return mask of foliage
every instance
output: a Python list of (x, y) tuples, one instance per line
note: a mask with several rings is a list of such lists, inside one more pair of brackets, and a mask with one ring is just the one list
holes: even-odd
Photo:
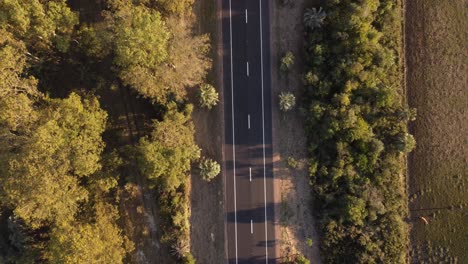
[(285, 72), (287, 71), (291, 68), (294, 63), (295, 58), (293, 53), (291, 51), (287, 51), (284, 56), (281, 58), (281, 62), (280, 69)]
[(291, 157), (288, 157), (286, 160), (287, 165), (291, 168), (293, 169), (297, 169), (299, 167), (299, 163), (298, 162), (295, 158)]
[(207, 35), (196, 36), (192, 35), (189, 21), (185, 18), (169, 17), (164, 19), (157, 10), (140, 5), (134, 5), (124, 0), (124, 4), (114, 4), (115, 10), (107, 15), (107, 19), (115, 35), (115, 46), (116, 54), (115, 63), (120, 69), (120, 77), (125, 84), (130, 86), (146, 97), (163, 104), (170, 98), (181, 100), (186, 94), (185, 87), (191, 87), (200, 83), (211, 65), (210, 61), (206, 56), (209, 49)]
[(219, 96), (216, 90), (212, 85), (208, 84), (204, 84), (200, 86), (198, 97), (200, 106), (203, 107), (210, 109), (214, 106), (216, 106), (219, 100)]
[(285, 112), (289, 111), (293, 109), (296, 103), (296, 100), (294, 95), (290, 92), (281, 92), (279, 96), (279, 105), (281, 110)]
[(310, 238), (309, 237), (306, 241), (307, 246), (312, 247), (313, 245), (313, 240)]
[[(135, 154), (142, 173), (157, 191), (157, 206), (161, 217), (162, 243), (190, 245), (190, 200), (188, 196), (190, 164), (199, 158), (200, 152), (194, 141), (194, 128), (190, 118), (192, 106), (186, 104), (186, 88), (200, 85), (212, 63), (206, 55), (209, 49), (209, 38), (205, 35), (193, 35), (192, 0), (176, 1), (154, 0), (124, 0), (108, 1), (90, 16), (86, 5), (80, 7), (85, 9), (78, 21), (78, 15), (72, 11), (65, 0), (2, 0), (0, 4), (0, 214), (0, 254), (7, 253), (0, 260), (10, 263), (122, 263), (125, 255), (134, 249), (118, 225), (119, 212), (115, 209), (116, 197), (126, 180), (123, 176), (123, 168), (132, 164), (118, 155), (114, 144), (128, 144), (114, 141), (113, 131), (106, 132), (106, 150), (102, 134), (106, 127), (107, 114), (101, 109), (92, 89), (94, 81), (115, 83), (116, 76), (127, 86), (152, 101), (158, 115), (150, 134), (142, 137), (136, 148), (124, 148)], [(195, 263), (188, 246), (177, 258), (178, 262)], [(55, 74), (70, 76), (62, 86), (61, 79), (55, 78)], [(216, 105), (218, 98), (211, 94), (209, 105)], [(99, 95), (108, 97), (100, 88)], [(7, 219), (12, 219), (6, 228)]]
[[(189, 202), (186, 191), (188, 180), (188, 174), (191, 162), (200, 157), (200, 150), (194, 141), (194, 126), (190, 119), (193, 107), (192, 105), (187, 105), (182, 111), (178, 111), (176, 103), (170, 103), (166, 113), (162, 121), (154, 121), (153, 130), (150, 137), (142, 138), (137, 146), (138, 160), (139, 167), (144, 175), (152, 182), (152, 187), (158, 189), (158, 205), (160, 214), (163, 219), (160, 230), (163, 232), (161, 240), (165, 243), (171, 245), (178, 252), (184, 249), (190, 238), (189, 219), (190, 213), (189, 206)], [(179, 259), (185, 257), (185, 251), (177, 255)]]
[(1, 180), (2, 184), (1, 192), (6, 204), (14, 208), (14, 212), (33, 228), (38, 228), (49, 222), (61, 223), (72, 219), (78, 208), (78, 202), (85, 200), (88, 194), (79, 184), (79, 178), (90, 175), (100, 168), (99, 159), (104, 145), (100, 136), (104, 129), (106, 115), (99, 107), (97, 100), (82, 100), (77, 94), (73, 94), (66, 100), (48, 100), (48, 105), (37, 114), (37, 120), (34, 125), (34, 129), (29, 131), (22, 137), (16, 137), (10, 145), (2, 166), (5, 170), (4, 176)]
[(155, 121), (153, 125), (153, 131), (150, 137), (142, 138), (137, 148), (139, 155), (138, 159), (140, 168), (145, 176), (153, 182), (155, 187), (168, 192), (174, 191), (185, 182), (186, 174), (190, 169), (190, 165), (191, 161), (198, 159), (200, 155), (200, 150), (194, 141), (194, 126), (190, 119), (191, 114), (193, 107), (188, 104), (183, 111), (179, 112), (175, 103), (168, 104), (168, 109), (162, 121)]
[(78, 16), (70, 10), (65, 0), (39, 1), (41, 0), (3, 0), (0, 4), (0, 29), (8, 30), (9, 32), (13, 33), (15, 37), (24, 41), (28, 47), (41, 50), (48, 50), (52, 44), (59, 52), (66, 52), (70, 46), (71, 36), (74, 27), (78, 22)]
[(200, 172), (201, 177), (206, 181), (210, 181), (220, 174), (221, 170), (220, 164), (217, 162), (211, 159), (207, 158), (202, 158), (199, 163), (198, 168)]
[(95, 223), (73, 223), (70, 225), (65, 225), (56, 227), (51, 231), (51, 236), (46, 255), (51, 263), (122, 263), (127, 252), (132, 250), (132, 245), (128, 243), (122, 235), (120, 230), (116, 225), (115, 220), (118, 219), (118, 212), (112, 205), (101, 203), (95, 204)]
[(156, 4), (157, 5), (163, 10), (166, 12), (173, 14), (179, 15), (183, 15), (190, 11), (192, 6), (194, 2), (194, 0), (180, 0), (176, 1), (170, 0), (155, 0)]
[(304, 255), (299, 254), (296, 258), (294, 263), (297, 264), (310, 264), (310, 261), (303, 256)]
[[(414, 147), (414, 140), (407, 132), (407, 124), (412, 115), (400, 98), (401, 75), (398, 57), (401, 34), (401, 27), (397, 22), (393, 28), (383, 26), (381, 22), (400, 13), (399, 7), (386, 0), (381, 1), (374, 0), (365, 2), (331, 1), (326, 3), (327, 18), (319, 28), (317, 24), (306, 25), (306, 56), (307, 72), (305, 76), (306, 96), (306, 131), (309, 142), (309, 171), (319, 213), (323, 239), (321, 246), (325, 263), (405, 263), (405, 252), (408, 239), (407, 227), (403, 220), (407, 213), (401, 176), (403, 172), (403, 155)], [(309, 19), (305, 19), (305, 23), (311, 23)], [(316, 10), (312, 13), (321, 13)]]
[(305, 26), (311, 29), (318, 28), (320, 28), (324, 22), (324, 21), (326, 17), (326, 13), (321, 6), (318, 10), (315, 8), (307, 8), (304, 14), (303, 21)]

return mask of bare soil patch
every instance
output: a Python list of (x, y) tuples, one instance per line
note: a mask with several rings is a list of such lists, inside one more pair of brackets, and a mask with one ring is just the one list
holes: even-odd
[[(272, 83), (273, 105), (273, 132), (274, 166), (277, 190), (282, 200), (276, 210), (276, 219), (279, 219), (280, 245), (281, 257), (284, 262), (291, 261), (298, 253), (302, 254), (313, 263), (321, 263), (319, 255), (319, 238), (315, 228), (315, 223), (312, 213), (312, 195), (309, 183), (309, 176), (307, 170), (307, 143), (304, 131), (304, 123), (298, 107), (293, 111), (286, 113), (280, 112), (278, 105), (278, 96), (281, 91), (290, 91), (296, 96), (296, 100), (299, 105), (303, 89), (302, 76), (304, 71), (303, 60), (303, 32), (302, 19), (305, 7), (309, 7), (317, 1), (303, 0), (289, 1), (293, 4), (284, 5), (279, 1), (272, 1), (271, 27), (272, 31), (272, 64), (273, 78)], [(292, 68), (286, 73), (280, 71), (280, 58), (289, 50), (295, 55), (295, 62)], [(289, 157), (297, 161), (297, 168), (290, 168), (286, 162)]]
[[(418, 118), (410, 128), (417, 142), (417, 147), (409, 157), (409, 206), (412, 225), (411, 238), (411, 263), (468, 263), (468, 210), (468, 193), (466, 189), (468, 178), (468, 137), (466, 132), (468, 128), (468, 95), (466, 87), (468, 82), (467, 67), (466, 37), (468, 32), (466, 1), (462, 0), (415, 0), (406, 2), (406, 40), (407, 86), (408, 104), (418, 110)], [(429, 224), (425, 224), (421, 217), (427, 220)]]

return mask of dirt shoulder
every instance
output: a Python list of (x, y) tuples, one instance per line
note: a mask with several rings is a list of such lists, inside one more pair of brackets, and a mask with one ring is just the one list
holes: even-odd
[[(298, 108), (288, 113), (280, 112), (278, 105), (278, 94), (282, 91), (289, 91), (295, 95), (298, 103), (301, 99), (301, 94), (303, 90), (302, 75), (304, 71), (303, 57), (303, 33), (302, 18), (305, 7), (311, 6), (314, 2), (309, 0), (299, 0), (290, 5), (284, 6), (279, 3), (282, 1), (272, 1), (271, 29), (272, 55), (273, 132), (274, 166), (277, 192), (280, 197), (280, 201), (275, 218), (279, 220), (278, 234), (282, 261), (289, 261), (299, 253), (303, 255), (313, 263), (321, 263), (319, 255), (319, 238), (315, 228), (315, 221), (312, 215), (312, 196), (307, 169), (307, 143), (304, 131), (304, 124), (303, 119)], [(286, 51), (291, 51), (295, 57), (295, 64), (287, 74), (279, 71), (279, 61)], [(297, 160), (297, 168), (293, 169), (287, 165), (287, 158)]]
[[(191, 250), (198, 263), (224, 263), (225, 255), (224, 240), (225, 242), (224, 229), (224, 198), (223, 187), (224, 183), (222, 174), (212, 181), (208, 183), (202, 180), (200, 176), (194, 170), (192, 174), (191, 207)], [(213, 67), (206, 78), (206, 82), (215, 86), (218, 91), (220, 100), (223, 96), (222, 80), (221, 45), (220, 23), (221, 19), (217, 11), (218, 7), (221, 3), (217, 0), (195, 0), (194, 12), (197, 17), (197, 33), (206, 34), (210, 34), (211, 46), (210, 56), (213, 60)], [(202, 148), (202, 156), (208, 157), (217, 161), (223, 165), (223, 153), (222, 148), (224, 140), (223, 135), (224, 128), (223, 107), (222, 100), (218, 105), (211, 110), (201, 109), (196, 107), (192, 115), (196, 130), (195, 137), (197, 144)]]
[[(466, 41), (467, 30), (466, 23), (466, 1), (461, 0), (447, 1), (436, 1), (417, 0), (406, 2), (406, 29), (407, 92), (409, 106), (417, 109), (418, 117), (411, 127), (411, 132), (415, 137), (417, 144), (415, 151), (409, 156), (409, 204), (412, 228), (410, 236), (412, 248), (411, 253), (411, 263), (468, 263), (467, 247), (468, 241), (467, 215), (468, 195), (466, 188), (468, 181), (468, 153), (466, 132), (468, 128), (467, 94), (466, 85), (468, 83)], [(429, 224), (425, 224), (421, 217), (427, 220)]]

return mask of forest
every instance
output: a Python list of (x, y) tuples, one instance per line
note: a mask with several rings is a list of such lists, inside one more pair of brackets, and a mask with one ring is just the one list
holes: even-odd
[(314, 202), (321, 236), (321, 254), (325, 263), (407, 263), (408, 225), (405, 221), (408, 214), (408, 209), (405, 190), (405, 155), (415, 147), (414, 138), (408, 133), (407, 124), (415, 118), (415, 111), (407, 106), (403, 87), (402, 22), (401, 2), (392, 0), (372, 0), (366, 1), (336, 0), (324, 2), (323, 8), (310, 9), (304, 14), (306, 62), (304, 112), (306, 120), (306, 132), (308, 140), (310, 182), (315, 198)]
[[(191, 120), (192, 105), (187, 95), (187, 90), (202, 84), (212, 61), (206, 56), (209, 49), (208, 36), (192, 34), (193, 19), (192, 10), (193, 0), (174, 1), (162, 0), (113, 0), (87, 6), (80, 1), (52, 0), (1, 0), (0, 5), (0, 263), (132, 263), (136, 243), (125, 230), (123, 204), (125, 196), (138, 182), (140, 174), (155, 195), (158, 213), (162, 220), (158, 224), (164, 246), (170, 248), (176, 263), (196, 263), (190, 252), (189, 202), (187, 192), (191, 163), (200, 159), (200, 150), (194, 141), (194, 126)], [(116, 91), (123, 91), (148, 105), (140, 130), (131, 134), (120, 128), (119, 117), (113, 110), (118, 103), (111, 95)]]

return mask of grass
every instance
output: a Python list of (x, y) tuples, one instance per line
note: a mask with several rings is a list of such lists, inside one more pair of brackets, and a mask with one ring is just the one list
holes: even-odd
[[(411, 233), (411, 260), (415, 263), (443, 263), (451, 262), (468, 263), (468, 236), (467, 217), (468, 193), (466, 189), (468, 179), (467, 148), (468, 139), (467, 135), (468, 123), (466, 112), (468, 95), (466, 91), (467, 75), (467, 54), (464, 49), (467, 32), (466, 23), (466, 7), (463, 0), (417, 0), (407, 2), (406, 30), (407, 82), (408, 104), (418, 109), (418, 116), (411, 128), (417, 142), (416, 150), (409, 158), (409, 197), (410, 213), (413, 226)], [(429, 220), (427, 225), (418, 217), (424, 217)]]

